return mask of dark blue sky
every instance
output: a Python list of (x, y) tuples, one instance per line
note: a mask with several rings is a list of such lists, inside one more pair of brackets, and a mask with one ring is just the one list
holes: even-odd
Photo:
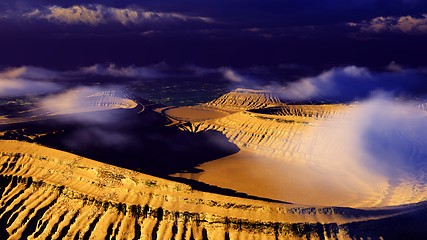
[(380, 69), (393, 61), (409, 67), (427, 67), (427, 1), (417, 0), (297, 0), (237, 0), (131, 1), (127, 0), (115, 1), (49, 1), (37, 0), (15, 1), (3, 0), (0, 4), (0, 66), (15, 66), (28, 65), (64, 69), (107, 63), (142, 66), (164, 62), (170, 65), (192, 64), (207, 67), (227, 67), (276, 66), (283, 64), (297, 64), (325, 69), (335, 66), (357, 65)]

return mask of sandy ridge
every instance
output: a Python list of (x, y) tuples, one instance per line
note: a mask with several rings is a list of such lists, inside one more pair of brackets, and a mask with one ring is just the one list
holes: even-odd
[[(141, 239), (151, 239), (152, 235), (156, 234), (157, 239), (175, 239), (179, 235), (186, 239), (191, 236), (202, 240), (204, 235), (215, 236), (211, 239), (223, 239), (226, 235), (231, 239), (241, 239), (245, 236), (257, 239), (285, 239), (294, 234), (289, 227), (322, 223), (342, 224), (348, 222), (382, 218), (400, 213), (402, 210), (392, 210), (379, 213), (337, 208), (316, 208), (287, 204), (269, 203), (261, 201), (237, 198), (196, 191), (187, 185), (166, 180), (105, 164), (60, 151), (33, 144), (15, 141), (0, 141), (0, 152), (1, 176), (11, 181), (4, 190), (0, 202), (3, 214), (0, 218), (8, 217), (10, 239), (19, 239), (35, 214), (42, 215), (37, 224), (36, 230), (29, 233), (33, 237), (48, 236), (67, 237), (102, 236), (106, 229), (119, 236), (124, 236), (130, 232)], [(340, 229), (335, 235), (345, 238), (345, 229)], [(324, 231), (333, 231), (325, 228)]]

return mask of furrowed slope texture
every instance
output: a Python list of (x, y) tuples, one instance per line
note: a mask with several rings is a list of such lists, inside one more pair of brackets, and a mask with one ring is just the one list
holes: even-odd
[[(232, 114), (227, 117), (183, 125), (181, 128), (194, 131), (215, 130), (223, 133), (234, 143), (242, 149), (248, 150), (259, 154), (281, 159), (294, 159), (307, 154), (306, 149), (301, 147), (304, 143), (316, 137), (322, 138), (320, 132), (313, 134), (316, 129), (319, 125), (320, 119), (326, 119), (346, 114), (339, 111), (346, 107), (343, 105), (285, 105), (287, 106), (247, 111), (243, 111)], [(306, 134), (309, 130), (311, 134)], [(300, 159), (305, 159), (306, 157)]]
[[(340, 179), (337, 184), (347, 184), (353, 188), (355, 193), (368, 196), (369, 201), (364, 202), (360, 201), (360, 206), (393, 206), (418, 202), (427, 200), (427, 181), (426, 177), (427, 167), (425, 145), (421, 132), (426, 131), (410, 124), (397, 125), (398, 127), (379, 123), (388, 119), (375, 121), (375, 114), (371, 120), (371, 126), (365, 127), (363, 122), (364, 114), (358, 114), (363, 108), (358, 105), (328, 104), (330, 105), (283, 105), (279, 107), (241, 111), (222, 118), (183, 124), (179, 128), (189, 131), (196, 131), (215, 130), (224, 134), (227, 138), (241, 149), (263, 157), (274, 159), (280, 162), (297, 162), (311, 168), (315, 168), (325, 173), (325, 177)], [(416, 112), (417, 108), (412, 111), (401, 112), (425, 120), (426, 116)], [(400, 156), (398, 160), (393, 160), (393, 156)], [(344, 206), (356, 206), (354, 202)]]
[(0, 233), (2, 237), (10, 239), (188, 239), (324, 239), (348, 239), (345, 224), (361, 221), (379, 219), (398, 215), (404, 212), (413, 211), (414, 207), (373, 211), (327, 207), (321, 208), (266, 202), (225, 196), (193, 190), (190, 186), (158, 178), (105, 164), (60, 151), (29, 143), (14, 141), (0, 141), (0, 209)]
[(269, 91), (258, 90), (242, 89), (239, 88), (220, 97), (210, 102), (201, 105), (204, 106), (218, 108), (225, 110), (234, 111), (263, 108), (268, 106), (280, 104), (280, 99)]

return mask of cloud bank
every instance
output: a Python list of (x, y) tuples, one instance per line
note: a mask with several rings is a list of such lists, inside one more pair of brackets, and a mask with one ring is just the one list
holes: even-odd
[(6, 69), (0, 73), (0, 97), (22, 96), (26, 95), (48, 93), (60, 90), (62, 86), (49, 80), (57, 79), (61, 77), (60, 73), (41, 68), (24, 66), (24, 67)]
[[(337, 67), (324, 71), (317, 75), (307, 76), (309, 70), (297, 70), (296, 75), (292, 75), (294, 70), (278, 66), (277, 69), (262, 67), (241, 68), (237, 69), (229, 67), (207, 68), (194, 65), (186, 65), (179, 67), (174, 67), (164, 63), (145, 66), (120, 66), (113, 64), (95, 64), (91, 66), (78, 68), (77, 70), (59, 71), (28, 66), (6, 69), (0, 73), (0, 96), (7, 96), (48, 93), (78, 85), (109, 84), (125, 84), (141, 83), (145, 80), (166, 80), (167, 84), (171, 84), (194, 81), (194, 85), (203, 81), (215, 82), (228, 85), (225, 90), (232, 90), (238, 87), (270, 90), (277, 93), (285, 100), (303, 101), (308, 100), (347, 101), (361, 100), (379, 92), (385, 92), (394, 96), (419, 96), (427, 93), (427, 77), (425, 69), (409, 69), (392, 61), (383, 71), (373, 71), (367, 68), (354, 66)], [(299, 77), (302, 73), (308, 77)]]
[(114, 77), (138, 78), (161, 78), (166, 76), (161, 72), (163, 66), (161, 64), (142, 67), (131, 66), (123, 67), (116, 66), (115, 64), (104, 65), (100, 64), (96, 64), (91, 66), (81, 68), (79, 73), (95, 75), (109, 76)]
[(150, 11), (137, 7), (118, 8), (106, 6), (101, 4), (88, 4), (86, 5), (74, 5), (70, 7), (62, 7), (56, 5), (33, 10), (24, 14), (25, 17), (32, 19), (43, 19), (52, 22), (70, 24), (81, 24), (93, 26), (110, 23), (117, 23), (125, 26), (138, 25), (146, 23), (155, 23), (186, 22), (193, 22), (214, 23), (213, 19), (207, 17), (191, 16), (179, 13), (160, 12)]
[[(290, 83), (286, 85), (284, 90), (280, 92), (283, 98), (294, 100), (324, 100), (349, 101), (365, 99), (371, 95), (380, 92), (385, 92), (397, 96), (409, 94), (427, 93), (427, 89), (426, 76), (416, 70), (403, 70), (391, 72), (373, 72), (366, 68), (353, 66), (342, 67), (333, 68), (316, 76), (303, 78), (295, 82)], [(398, 65), (394, 63), (392, 66), (395, 71)]]
[(403, 16), (398, 17), (390, 16), (386, 17), (382, 16), (374, 18), (368, 21), (364, 21), (359, 23), (349, 23), (349, 26), (359, 28), (361, 32), (368, 33), (375, 33), (373, 34), (390, 32), (394, 33), (415, 34), (427, 34), (427, 14), (423, 14), (421, 17)]
[(358, 176), (363, 179), (375, 174), (380, 174), (390, 178), (390, 184), (395, 184), (403, 176), (411, 178), (418, 178), (417, 173), (426, 162), (427, 156), (427, 144), (425, 140), (427, 136), (427, 119), (425, 111), (415, 107), (416, 103), (410, 102), (396, 101), (384, 96), (380, 96), (356, 104), (348, 108), (346, 117), (342, 119), (336, 119), (332, 121), (326, 121), (322, 123), (324, 137), (328, 135), (328, 141), (318, 141), (311, 144), (316, 144), (316, 149), (313, 154), (326, 161), (320, 164), (336, 165), (351, 172), (361, 167), (366, 176)]
[[(155, 79), (164, 78), (171, 75), (166, 74), (170, 67), (160, 62), (159, 64), (139, 67), (135, 66), (128, 66), (120, 67), (113, 64), (105, 65), (101, 64), (97, 64), (87, 67), (83, 67), (77, 70), (63, 71), (58, 71), (40, 67), (28, 66), (9, 68), (0, 71), (0, 97), (6, 97), (43, 94), (54, 92), (78, 85), (89, 85), (93, 83), (92, 78), (99, 82), (97, 76), (116, 78), (125, 78), (128, 80)], [(111, 82), (105, 80), (104, 84), (111, 84)]]

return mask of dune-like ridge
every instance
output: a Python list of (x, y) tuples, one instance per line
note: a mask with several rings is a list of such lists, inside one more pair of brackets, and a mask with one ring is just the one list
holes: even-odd
[(0, 221), (7, 225), (6, 232), (10, 234), (9, 239), (20, 239), (26, 237), (30, 239), (71, 239), (80, 238), (100, 239), (115, 237), (121, 239), (256, 239), (320, 238), (327, 235), (337, 239), (347, 239), (346, 230), (341, 224), (393, 216), (408, 211), (402, 208), (378, 211), (368, 211), (344, 208), (302, 206), (290, 204), (273, 203), (225, 196), (193, 190), (190, 186), (162, 179), (83, 158), (75, 155), (33, 144), (15, 141), (0, 141), (0, 173), (2, 181), (0, 205), (1, 210)]

